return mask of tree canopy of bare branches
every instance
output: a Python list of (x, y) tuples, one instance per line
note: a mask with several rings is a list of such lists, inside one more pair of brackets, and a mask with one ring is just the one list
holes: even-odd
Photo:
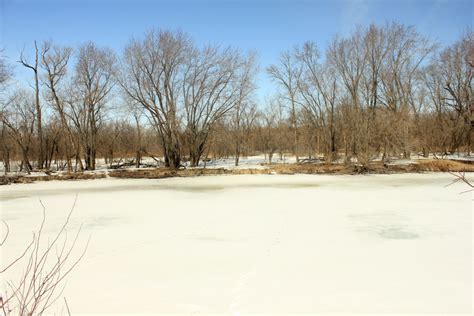
[[(414, 153), (425, 156), (432, 154), (472, 153), (474, 40), (472, 30), (466, 30), (454, 44), (443, 48), (417, 31), (415, 27), (396, 23), (362, 26), (347, 34), (335, 36), (323, 52), (316, 43), (310, 41), (282, 52), (277, 62), (265, 68), (266, 73), (278, 89), (266, 106), (256, 92), (258, 68), (256, 53), (212, 44), (199, 46), (184, 31), (150, 30), (142, 37), (131, 39), (118, 58), (111, 49), (89, 42), (73, 48), (56, 45), (49, 41), (34, 45), (32, 59), (22, 52), (19, 63), (33, 72), (32, 83), (34, 94), (25, 98), (25, 91), (1, 90), (1, 156), (7, 173), (11, 170), (11, 161), (20, 161), (19, 169), (28, 171), (54, 167), (71, 171), (95, 169), (97, 160), (103, 157), (111, 167), (114, 159), (140, 167), (143, 155), (152, 156), (155, 162), (173, 168), (198, 165), (210, 156), (233, 157), (237, 166), (241, 156), (256, 153), (292, 153), (299, 160), (300, 156), (333, 162), (368, 164), (374, 159), (408, 158)], [(4, 59), (0, 59), (0, 86), (4, 87), (11, 73)], [(123, 113), (119, 112), (117, 105), (123, 105)], [(126, 144), (127, 138), (135, 144)]]

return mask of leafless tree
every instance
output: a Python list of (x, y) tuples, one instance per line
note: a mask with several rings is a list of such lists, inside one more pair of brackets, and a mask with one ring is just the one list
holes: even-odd
[(301, 96), (300, 102), (310, 116), (314, 130), (320, 130), (321, 134), (316, 136), (318, 140), (323, 136), (323, 140), (326, 145), (325, 150), (326, 157), (331, 161), (335, 159), (337, 155), (336, 132), (335, 117), (336, 113), (338, 86), (336, 80), (335, 71), (327, 64), (320, 63), (320, 55), (315, 43), (306, 42), (301, 49), (297, 48), (296, 56), (301, 63), (302, 71), (302, 75), (298, 83), (298, 91)]
[(300, 80), (302, 73), (301, 67), (294, 53), (290, 51), (285, 51), (280, 55), (279, 64), (268, 67), (267, 72), (272, 79), (285, 90), (285, 98), (290, 104), (290, 110), (293, 133), (293, 152), (296, 156), (298, 162), (298, 155), (299, 147), (298, 134), (297, 107), (298, 83)]
[(3, 92), (4, 85), (11, 79), (12, 75), (11, 67), (8, 64), (5, 58), (2, 54), (3, 50), (0, 49), (0, 92)]
[[(13, 137), (9, 129), (1, 119), (0, 122), (0, 143), (1, 159), (3, 163), (4, 171), (5, 176), (11, 170), (11, 162), (14, 145), (12, 141)], [(2, 116), (5, 115), (3, 109), (0, 114), (0, 117), (4, 117)]]
[(451, 113), (450, 122), (452, 126), (450, 152), (458, 150), (461, 144), (467, 144), (467, 153), (471, 153), (471, 144), (472, 132), (471, 123), (473, 112), (473, 100), (474, 92), (473, 88), (474, 66), (474, 31), (467, 31), (459, 41), (442, 51), (435, 61), (435, 66), (438, 72), (439, 82), (443, 90), (441, 93), (442, 99), (442, 103), (447, 109)]
[(360, 144), (364, 143), (364, 136), (365, 136), (361, 110), (362, 104), (360, 98), (360, 92), (362, 84), (362, 78), (364, 70), (366, 57), (366, 53), (363, 40), (363, 31), (359, 28), (347, 38), (336, 37), (330, 45), (327, 52), (327, 58), (328, 62), (337, 74), (338, 82), (345, 89), (344, 102), (346, 106), (344, 118), (345, 124), (345, 144), (346, 160), (349, 161), (352, 156), (358, 156), (360, 162), (366, 163), (367, 153), (361, 151)]
[(256, 61), (256, 54), (252, 52), (249, 55), (246, 61), (242, 66), (240, 71), (239, 80), (237, 84), (238, 93), (236, 99), (235, 105), (230, 120), (230, 124), (233, 131), (234, 141), (234, 152), (235, 166), (238, 166), (240, 157), (242, 153), (242, 145), (246, 136), (248, 136), (251, 127), (256, 118), (257, 111), (253, 99), (253, 92), (256, 88), (255, 79), (255, 75), (257, 70)]
[(402, 150), (405, 157), (410, 157), (413, 135), (412, 115), (418, 120), (422, 97), (418, 98), (420, 82), (419, 72), (423, 63), (433, 51), (435, 47), (429, 40), (418, 34), (414, 28), (394, 23), (381, 27), (371, 25), (366, 28), (360, 27), (347, 38), (336, 38), (331, 44), (327, 53), (327, 59), (337, 75), (337, 81), (341, 87), (339, 95), (342, 105), (343, 134), (346, 145), (346, 159), (355, 156), (359, 163), (366, 164), (383, 149), (384, 157), (389, 147)]
[(145, 145), (143, 141), (143, 131), (142, 126), (143, 108), (139, 107), (132, 103), (130, 106), (130, 109), (132, 113), (133, 119), (135, 126), (135, 140), (134, 140), (136, 156), (135, 157), (136, 168), (140, 167), (142, 156), (146, 151)]
[(259, 149), (264, 153), (266, 158), (271, 165), (274, 154), (279, 152), (280, 160), (283, 160), (283, 155), (286, 150), (291, 150), (293, 143), (292, 135), (289, 133), (291, 125), (291, 120), (289, 120), (284, 107), (284, 100), (278, 97), (273, 97), (265, 100), (265, 106), (258, 114), (257, 121), (258, 125), (255, 131)]
[[(21, 276), (18, 281), (8, 281), (7, 284), (9, 291), (5, 297), (0, 297), (0, 308), (3, 312), (5, 316), (10, 315), (41, 315), (49, 309), (61, 296), (64, 288), (60, 288), (67, 277), (78, 264), (84, 256), (88, 246), (89, 240), (86, 243), (83, 250), (77, 255), (74, 254), (77, 242), (81, 231), (81, 226), (73, 236), (72, 241), (68, 240), (67, 231), (71, 216), (75, 206), (76, 200), (73, 206), (69, 212), (65, 221), (55, 236), (45, 242), (43, 234), (46, 217), (45, 207), (42, 203), (43, 215), (41, 224), (37, 232), (33, 233), (32, 240), (18, 256), (0, 270), (0, 274), (12, 269), (18, 268), (24, 263)], [(4, 222), (5, 231), (0, 247), (6, 242), (9, 234), (9, 226)]]
[(467, 180), (466, 173), (464, 172), (460, 172), (456, 173), (450, 172), (450, 174), (454, 176), (454, 178), (451, 183), (450, 182), (447, 186), (451, 185), (458, 182), (461, 182), (467, 185), (470, 189), (460, 193), (465, 193), (474, 191), (474, 185), (468, 178)]
[(78, 56), (73, 81), (74, 88), (70, 88), (73, 92), (68, 101), (71, 109), (72, 119), (79, 133), (85, 157), (85, 165), (87, 170), (94, 170), (96, 164), (97, 142), (98, 132), (103, 119), (105, 108), (107, 103), (107, 99), (115, 83), (115, 65), (116, 61), (114, 53), (109, 48), (101, 48), (92, 42), (88, 42), (79, 48)]
[[(241, 156), (275, 150), (282, 157), (291, 151), (299, 161), (303, 153), (333, 162), (344, 156), (346, 162), (367, 165), (379, 157), (384, 163), (395, 158), (409, 158), (413, 152), (427, 156), (438, 153), (471, 152), (473, 115), (472, 85), (474, 58), (473, 32), (467, 30), (456, 43), (437, 53), (437, 45), (411, 27), (395, 23), (362, 26), (347, 35), (334, 37), (325, 52), (320, 52), (315, 43), (309, 42), (283, 52), (278, 62), (265, 70), (280, 89), (273, 102), (262, 111), (254, 95), (257, 67), (254, 53), (245, 54), (237, 49), (223, 48), (217, 45), (198, 46), (183, 32), (150, 30), (142, 39), (131, 39), (123, 52), (119, 68), (111, 51), (89, 42), (78, 49), (77, 60), (73, 58), (71, 49), (46, 42), (40, 48), (35, 44), (37, 58), (31, 64), (22, 55), (19, 62), (35, 72), (35, 92), (41, 88), (45, 93), (35, 93), (33, 135), (29, 140), (28, 159), (41, 157), (41, 166), (48, 168), (54, 158), (57, 169), (94, 169), (96, 158), (106, 158), (110, 166), (117, 157), (121, 162), (112, 165), (133, 165), (140, 167), (143, 155), (147, 155), (171, 168), (180, 168), (186, 159), (193, 167), (209, 157), (233, 157), (237, 166)], [(14, 104), (4, 105), (10, 98), (2, 87), (1, 150), (6, 172), (10, 167), (9, 160), (23, 160), (21, 168), (30, 171), (33, 166), (25, 168), (25, 150), (17, 142)], [(123, 113), (108, 110), (115, 101), (114, 80), (118, 80), (122, 89), (121, 101), (128, 110)], [(0, 82), (9, 75), (2, 75), (5, 62), (0, 58)], [(37, 123), (42, 104), (44, 113), (40, 128)], [(31, 125), (31, 110), (26, 118)], [(29, 129), (22, 129), (24, 137)]]
[(252, 138), (256, 138), (251, 134), (255, 133), (255, 129), (260, 113), (257, 104), (248, 102), (242, 105), (242, 103), (240, 108), (238, 129), (235, 129), (235, 125), (230, 124), (230, 129), (235, 133), (230, 133), (233, 135), (234, 149), (233, 156), (234, 154), (234, 164), (237, 166), (242, 155), (247, 156), (251, 150), (251, 149), (255, 147), (251, 145)]
[(5, 126), (10, 130), (10, 134), (13, 138), (21, 150), (21, 160), (22, 162), (20, 170), (24, 169), (28, 174), (33, 170), (30, 160), (30, 155), (34, 134), (35, 119), (36, 117), (34, 99), (25, 91), (20, 90), (15, 93), (7, 103), (4, 109), (0, 110), (0, 120), (4, 126)]
[(410, 157), (410, 126), (407, 124), (411, 121), (409, 115), (412, 114), (416, 119), (418, 114), (418, 110), (416, 94), (418, 85), (418, 74), (422, 64), (433, 51), (435, 47), (428, 39), (422, 36), (412, 27), (408, 27), (397, 24), (391, 24), (382, 30), (384, 37), (389, 41), (389, 49), (384, 68), (380, 77), (381, 88), (380, 97), (380, 102), (391, 111), (396, 122), (393, 126), (398, 126), (397, 133), (392, 134), (392, 141), (398, 140), (406, 159)]
[(164, 152), (165, 166), (177, 169), (181, 164), (180, 131), (178, 112), (178, 97), (183, 85), (183, 69), (186, 64), (186, 60), (192, 51), (192, 43), (188, 36), (182, 32), (160, 31), (153, 30), (148, 32), (143, 40), (132, 39), (128, 44), (124, 52), (120, 82), (125, 93), (133, 100), (142, 106), (147, 112), (150, 121), (157, 132)]
[(67, 67), (71, 57), (72, 49), (68, 47), (62, 47), (53, 45), (51, 42), (44, 42), (42, 50), (42, 54), (41, 65), (45, 71), (44, 84), (46, 86), (47, 90), (46, 98), (59, 117), (63, 129), (66, 135), (67, 143), (65, 147), (68, 170), (71, 171), (73, 167), (71, 159), (74, 151), (77, 158), (78, 149), (78, 145), (74, 137), (69, 121), (67, 111), (65, 84), (64, 82), (67, 74)]
[(239, 52), (231, 49), (220, 50), (216, 47), (207, 47), (202, 50), (196, 50), (188, 62), (185, 72), (183, 83), (183, 95), (185, 115), (185, 135), (189, 150), (191, 166), (197, 166), (205, 148), (211, 129), (216, 121), (224, 116), (240, 102), (243, 102), (249, 88), (242, 85), (250, 85), (247, 81), (251, 80), (250, 68), (239, 73), (242, 67), (249, 68), (251, 63), (243, 58)]
[[(0, 50), (0, 117), (4, 115), (5, 108), (7, 103), (11, 101), (8, 97), (4, 95), (6, 85), (10, 80), (12, 76), (11, 68), (7, 63), (5, 59), (1, 54), (3, 50)], [(10, 160), (12, 149), (11, 141), (12, 137), (3, 121), (4, 120), (0, 120), (1, 127), (0, 132), (0, 148), (2, 155), (1, 160), (3, 161), (4, 169), (5, 174), (10, 171)]]
[(43, 137), (42, 128), (42, 111), (40, 101), (39, 75), (39, 65), (40, 61), (39, 56), (40, 55), (38, 46), (36, 41), (34, 41), (35, 51), (35, 55), (34, 62), (30, 62), (24, 57), (23, 52), (20, 56), (19, 63), (25, 67), (33, 71), (34, 75), (35, 87), (35, 103), (36, 117), (37, 135), (39, 150), (38, 158), (37, 160), (39, 169), (43, 169), (44, 159)]

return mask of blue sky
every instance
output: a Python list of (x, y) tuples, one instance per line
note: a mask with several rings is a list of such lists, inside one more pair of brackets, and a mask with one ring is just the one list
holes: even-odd
[[(356, 25), (379, 24), (393, 21), (416, 26), (419, 32), (445, 45), (454, 42), (467, 27), (472, 27), (474, 12), (473, 0), (334, 0), (273, 0), (194, 0), (161, 1), (141, 0), (95, 0), (80, 1), (58, 0), (0, 0), (0, 47), (4, 47), (4, 54), (11, 63), (15, 62), (23, 49), (31, 51), (33, 41), (52, 39), (55, 43), (74, 46), (89, 40), (108, 46), (120, 53), (130, 37), (142, 35), (149, 28), (179, 29), (190, 34), (198, 44), (215, 43), (234, 46), (246, 50), (254, 49), (258, 52), (261, 69), (276, 61), (280, 52), (308, 40), (315, 41), (322, 51), (335, 34), (347, 35)], [(264, 96), (274, 89), (264, 72), (258, 77), (259, 95)], [(27, 73), (16, 65), (15, 70), (17, 80), (23, 80)]]

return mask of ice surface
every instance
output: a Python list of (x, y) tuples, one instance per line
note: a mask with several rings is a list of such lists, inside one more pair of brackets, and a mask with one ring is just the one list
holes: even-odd
[[(472, 298), (472, 194), (458, 194), (467, 189), (461, 184), (444, 187), (453, 178), (448, 174), (405, 174), (360, 176), (258, 175), (157, 179), (104, 179), (89, 181), (54, 181), (0, 187), (1, 216), (10, 226), (10, 238), (2, 250), (2, 263), (8, 262), (31, 239), (31, 232), (39, 226), (42, 211), (39, 198), (47, 208), (46, 234), (52, 235), (62, 223), (77, 193), (78, 199), (69, 232), (83, 224), (79, 245), (83, 245), (90, 234), (91, 240), (86, 256), (70, 276), (64, 293), (73, 314), (108, 313), (138, 314), (142, 313), (221, 314), (231, 315), (316, 313), (321, 314), (365, 314), (369, 313), (408, 314), (440, 313), (445, 315), (462, 314), (470, 315)], [(4, 278), (16, 280), (19, 270), (7, 272)], [(63, 308), (61, 299), (53, 311)]]

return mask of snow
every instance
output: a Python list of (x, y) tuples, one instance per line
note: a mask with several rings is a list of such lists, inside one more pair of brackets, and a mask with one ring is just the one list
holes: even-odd
[[(235, 157), (223, 158), (212, 158), (205, 162), (201, 160), (197, 168), (221, 168), (230, 170), (235, 169), (265, 169), (269, 168), (265, 164), (269, 163), (268, 157), (263, 154), (258, 155), (244, 156), (240, 157), (238, 166), (235, 166)], [(412, 155), (411, 159), (406, 159), (391, 157), (387, 162), (388, 165), (403, 165), (416, 164), (419, 160), (436, 159), (440, 158), (465, 162), (474, 162), (474, 156), (469, 156), (463, 153), (452, 155), (445, 155), (439, 154), (436, 156), (431, 154), (426, 158), (419, 155)], [(18, 172), (21, 161), (11, 161), (11, 171), (8, 175), (13, 176), (17, 175), (38, 177), (47, 176), (46, 172), (34, 171), (29, 175), (24, 172)], [(293, 154), (286, 153), (281, 156), (277, 153), (273, 155), (272, 164), (292, 164), (296, 163), (296, 158)], [(110, 164), (105, 162), (102, 158), (96, 160), (96, 170), (92, 171), (84, 171), (84, 173), (99, 174), (107, 174), (111, 170), (116, 170), (110, 168)], [(128, 170), (146, 169), (150, 169), (161, 166), (151, 157), (142, 157), (141, 163), (148, 166), (141, 166), (139, 169), (134, 166), (130, 166), (122, 167)], [(128, 163), (134, 159), (115, 159), (113, 165)], [(382, 154), (380, 156), (372, 159), (373, 163), (382, 161)], [(0, 174), (4, 174), (4, 169), (3, 162), (0, 161)], [(67, 170), (56, 171), (52, 174), (66, 174)], [(191, 169), (190, 162), (183, 162), (183, 166)], [(342, 164), (346, 160), (342, 157), (335, 162)], [(357, 164), (357, 159), (352, 157), (351, 161)], [(298, 158), (302, 160), (310, 158), (302, 156)], [(319, 156), (320, 162), (324, 161), (323, 157)], [(162, 161), (164, 160), (163, 157), (157, 157)], [(53, 170), (57, 166), (53, 166)]]
[[(10, 225), (10, 236), (2, 251), (2, 266), (15, 256), (30, 240), (32, 231), (39, 227), (42, 211), (39, 198), (46, 207), (46, 234), (51, 237), (64, 220), (77, 194), (77, 202), (69, 229), (70, 235), (83, 223), (77, 253), (90, 235), (91, 241), (85, 257), (69, 277), (64, 293), (72, 314), (110, 313), (115, 314), (175, 313), (187, 315), (225, 314), (229, 315), (310, 313), (340, 315), (379, 313), (414, 315), (437, 313), (445, 315), (463, 314), (470, 315), (472, 306), (472, 193), (458, 194), (467, 188), (459, 183), (445, 187), (453, 179), (450, 174), (417, 174), (354, 176), (304, 175), (249, 175), (159, 179), (106, 179), (83, 181), (57, 181), (5, 186), (0, 187), (1, 217)], [(17, 279), (19, 269), (8, 271), (4, 276), (5, 280)], [(52, 310), (60, 311), (64, 306), (62, 298)]]
[[(261, 165), (269, 162), (264, 155), (256, 155), (254, 156), (240, 157), (238, 166), (235, 166), (235, 158), (229, 158), (211, 159), (210, 161), (206, 162), (201, 161), (199, 164), (199, 167), (213, 168), (236, 169), (265, 169), (266, 167)], [(272, 159), (272, 163), (296, 163), (296, 156), (284, 156), (280, 159), (280, 155), (275, 154)]]
[[(198, 167), (233, 169), (265, 169), (266, 167), (261, 165), (269, 162), (267, 158), (263, 155), (245, 156), (240, 157), (239, 165), (235, 167), (235, 158), (231, 157), (227, 158), (216, 158), (210, 159), (206, 162), (202, 161), (201, 160)], [(280, 159), (280, 154), (273, 154), (272, 163), (296, 163), (296, 157), (288, 154), (283, 155)], [(92, 171), (85, 171), (85, 173), (106, 173), (110, 170), (110, 165), (106, 163), (104, 159), (97, 159), (96, 166), (96, 170)], [(20, 161), (11, 161), (12, 171), (7, 174), (12, 175), (22, 175), (29, 176), (24, 172), (16, 171), (19, 169)], [(157, 161), (150, 157), (143, 157), (140, 163), (158, 167)], [(31, 176), (48, 176), (43, 172), (31, 172)], [(4, 174), (4, 169), (3, 162), (0, 161), (0, 174)], [(137, 168), (133, 166), (126, 166), (126, 170), (136, 170)], [(186, 168), (190, 168), (190, 162), (184, 162), (183, 164)], [(56, 171), (59, 173), (67, 173), (66, 169), (61, 171)], [(118, 159), (113, 161), (115, 166), (119, 161)], [(143, 166), (138, 169), (148, 169), (151, 167), (143, 167)], [(129, 161), (120, 161), (122, 163)], [(158, 158), (163, 161), (162, 157)]]

